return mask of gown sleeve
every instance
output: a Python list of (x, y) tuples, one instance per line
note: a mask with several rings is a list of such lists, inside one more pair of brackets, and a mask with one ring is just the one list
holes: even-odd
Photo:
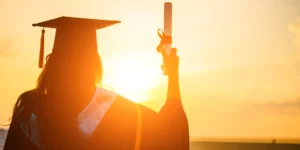
[(30, 110), (27, 103), (30, 102), (27, 95), (31, 94), (31, 92), (25, 92), (18, 98), (22, 100), (18, 109), (15, 113), (10, 125), (7, 135), (3, 150), (19, 150), (26, 149), (35, 150), (38, 148), (37, 147), (33, 141), (29, 138), (28, 139), (28, 135), (31, 130), (28, 124), (26, 123), (28, 119), (29, 115), (29, 110)]
[(35, 150), (36, 148), (32, 141), (27, 137), (21, 128), (21, 124), (19, 124), (16, 120), (12, 120), (11, 124), (8, 131), (6, 140), (4, 146), (3, 150), (17, 150), (28, 149)]
[(159, 113), (160, 131), (162, 133), (159, 133), (163, 149), (178, 150), (189, 150), (189, 134), (188, 121), (182, 105), (180, 100), (174, 100), (168, 100), (167, 102), (160, 111)]

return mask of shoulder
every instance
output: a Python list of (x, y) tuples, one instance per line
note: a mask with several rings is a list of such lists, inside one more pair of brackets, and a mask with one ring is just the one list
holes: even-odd
[(38, 95), (36, 90), (35, 89), (31, 90), (24, 92), (19, 96), (18, 101), (20, 102), (16, 102), (20, 104), (19, 105), (24, 107), (24, 106), (28, 108), (28, 107), (32, 108), (34, 106), (35, 102), (34, 102), (37, 98), (38, 96), (36, 95)]
[(34, 90), (30, 90), (22, 93), (18, 98), (15, 105), (14, 111), (13, 118), (18, 117), (24, 117), (24, 115), (27, 114), (23, 112), (27, 112), (31, 110), (34, 106), (34, 102), (33, 102), (36, 98), (37, 97), (37, 93), (36, 90), (32, 89)]
[(118, 110), (123, 112), (124, 113), (132, 113), (137, 112), (137, 108), (139, 108), (141, 111), (143, 115), (151, 115), (149, 116), (159, 115), (155, 111), (140, 104), (134, 102), (128, 99), (123, 96), (111, 91), (101, 88), (97, 88), (93, 99), (97, 99), (100, 101), (109, 101), (113, 100), (113, 102), (112, 107), (117, 109)]
[(21, 103), (25, 103), (35, 98), (36, 98), (37, 94), (36, 90), (35, 89), (31, 89), (33, 90), (26, 91), (21, 94), (18, 99), (21, 99)]
[(151, 109), (145, 106), (134, 102), (120, 95), (117, 95), (116, 100), (117, 103), (121, 104), (120, 106), (125, 109), (132, 109), (137, 110), (137, 105), (141, 111), (143, 116), (158, 116), (158, 113)]

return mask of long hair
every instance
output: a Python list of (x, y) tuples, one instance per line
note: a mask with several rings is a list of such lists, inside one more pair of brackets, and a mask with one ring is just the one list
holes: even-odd
[[(95, 51), (90, 51), (90, 52), (62, 54), (53, 53), (47, 56), (45, 65), (37, 81), (37, 85), (34, 91), (35, 91), (37, 98), (38, 114), (38, 126), (40, 138), (46, 149), (52, 149), (61, 148), (67, 145), (69, 150), (71, 144), (75, 147), (73, 137), (78, 137), (76, 130), (76, 121), (78, 115), (91, 99), (96, 86), (101, 82), (102, 76), (102, 65), (99, 54)], [(13, 119), (17, 111), (22, 100), (23, 99), (19, 97), (14, 107), (13, 115), (12, 119)]]

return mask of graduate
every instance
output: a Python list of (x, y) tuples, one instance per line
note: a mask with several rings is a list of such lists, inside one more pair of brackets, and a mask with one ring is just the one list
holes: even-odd
[(6, 141), (5, 140), (4, 150), (15, 150), (28, 149), (32, 150), (81, 149), (118, 150), (189, 150), (189, 137), (188, 122), (182, 106), (180, 93), (178, 68), (179, 62), (175, 47), (169, 56), (164, 58), (166, 63), (165, 67), (168, 71), (168, 91), (165, 105), (158, 113), (142, 105), (133, 102), (115, 93), (96, 86), (100, 83), (103, 71), (100, 57), (97, 51), (96, 29), (101, 29), (121, 22), (110, 20), (101, 20), (67, 17), (61, 17), (36, 24), (32, 25), (48, 28), (56, 28), (56, 33), (52, 53), (47, 56), (44, 65), (44, 39), (45, 29), (42, 30), (41, 44), (39, 62), (39, 67), (43, 69), (38, 79), (36, 88), (23, 93), (19, 97), (15, 105), (11, 122)]

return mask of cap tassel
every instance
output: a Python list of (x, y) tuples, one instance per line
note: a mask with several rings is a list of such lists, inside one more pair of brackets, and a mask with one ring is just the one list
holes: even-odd
[(44, 56), (44, 37), (45, 31), (43, 28), (41, 38), (40, 48), (39, 63), (39, 68), (43, 68), (44, 62), (43, 64)]

